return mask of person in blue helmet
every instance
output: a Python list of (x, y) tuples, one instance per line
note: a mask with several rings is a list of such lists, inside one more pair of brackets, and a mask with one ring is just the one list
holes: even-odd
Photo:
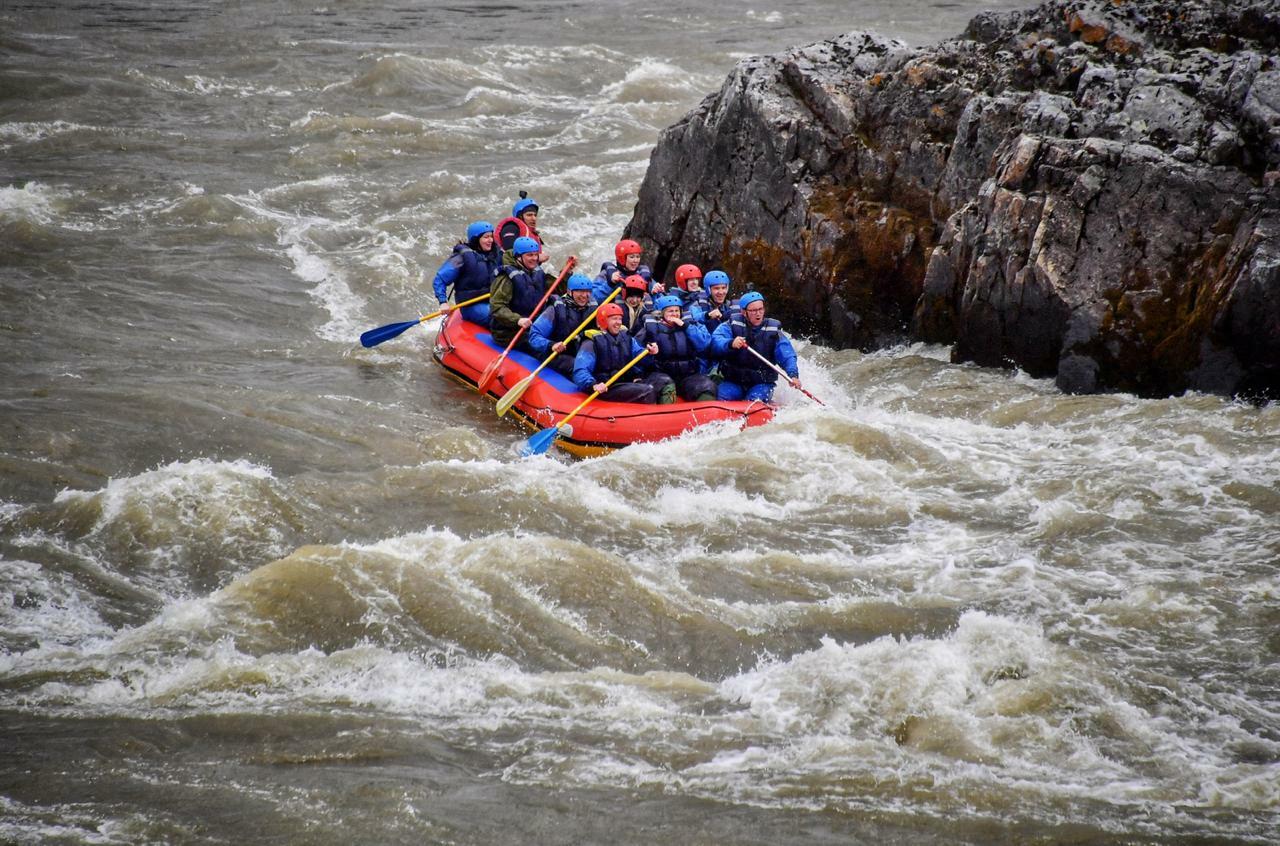
[(663, 293), (664, 287), (659, 283), (654, 282), (650, 268), (642, 263), (642, 249), (638, 242), (626, 238), (615, 245), (615, 262), (605, 261), (594, 281), (593, 298), (598, 302), (603, 302), (615, 288), (622, 287), (625, 280), (631, 276), (637, 275), (644, 279), (647, 287), (646, 292), (655, 295)]
[(519, 329), (531, 325), (535, 316), (534, 311), (550, 284), (554, 284), (554, 277), (548, 276), (540, 266), (538, 244), (533, 238), (522, 237), (515, 240), (511, 250), (503, 253), (503, 263), (492, 281), (490, 303), (490, 329), (494, 342), (505, 346), (512, 340)]
[(610, 387), (605, 384), (636, 356), (646, 349), (652, 355), (658, 351), (655, 345), (643, 346), (630, 335), (623, 325), (623, 308), (616, 303), (610, 302), (600, 306), (596, 313), (596, 321), (600, 331), (581, 345), (574, 362), (573, 381), (583, 393), (599, 392), (601, 400), (652, 404), (656, 402), (658, 390), (652, 375), (645, 377), (646, 363), (643, 359)]
[[(466, 232), (467, 240), (454, 246), (452, 254), (438, 270), (433, 281), (434, 294), (441, 305), (441, 311), (446, 314), (456, 307), (447, 301), (451, 286), (454, 302), (462, 302), (490, 291), (493, 278), (501, 264), (502, 256), (495, 243), (494, 227), (486, 221), (475, 221), (468, 226)], [(461, 314), (464, 319), (485, 327), (489, 325), (490, 306), (487, 301), (463, 307)]]
[(666, 377), (658, 387), (658, 404), (674, 403), (676, 396), (689, 401), (707, 401), (716, 399), (717, 387), (713, 380), (706, 374), (707, 368), (703, 355), (710, 348), (712, 341), (710, 333), (699, 322), (685, 321), (680, 297), (670, 294), (659, 297), (655, 302), (655, 312), (650, 315), (646, 323), (644, 338), (647, 343), (655, 345), (658, 350), (653, 359), (656, 372)]
[(706, 299), (697, 305), (701, 320), (709, 332), (713, 334), (721, 324), (729, 320), (736, 309), (735, 305), (729, 298), (730, 277), (722, 270), (714, 270), (707, 273), (702, 281), (706, 291)]
[(565, 339), (591, 314), (595, 307), (592, 298), (592, 280), (584, 274), (574, 274), (569, 277), (567, 287), (569, 296), (558, 298), (552, 307), (544, 310), (529, 328), (529, 346), (539, 358), (545, 359), (553, 352), (559, 353), (548, 367), (572, 379), (575, 357), (582, 338), (576, 337), (566, 345)]
[(785, 371), (794, 387), (800, 387), (796, 354), (790, 341), (783, 332), (777, 320), (765, 317), (765, 299), (760, 293), (752, 291), (743, 295), (738, 302), (740, 311), (718, 327), (712, 336), (712, 353), (721, 358), (719, 366), (723, 379), (718, 388), (718, 399), (771, 401), (778, 373), (750, 351), (758, 352), (766, 361), (775, 363)]
[(543, 239), (537, 228), (539, 212), (539, 205), (522, 190), (519, 194), (519, 198), (513, 206), (511, 216), (500, 221), (496, 229), (496, 237), (502, 251), (508, 251), (513, 247), (515, 239), (519, 237), (531, 237), (539, 244), (539, 263), (546, 262), (548, 258)]

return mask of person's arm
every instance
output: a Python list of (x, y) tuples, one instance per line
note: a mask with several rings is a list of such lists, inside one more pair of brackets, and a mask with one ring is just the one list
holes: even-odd
[(712, 345), (712, 336), (705, 326), (698, 322), (691, 321), (685, 324), (686, 333), (695, 350), (699, 354), (703, 354)]
[(798, 380), (798, 360), (793, 345), (787, 336), (780, 329), (774, 356), (778, 365), (784, 369), (792, 380)]
[(546, 308), (528, 330), (528, 342), (531, 349), (540, 357), (544, 357), (549, 354), (552, 343), (551, 334), (554, 328), (554, 308)]
[(447, 306), (449, 293), (449, 287), (455, 283), (461, 271), (462, 260), (457, 256), (452, 256), (443, 263), (435, 275), (433, 282), (433, 291), (436, 298), (443, 308)]
[(711, 350), (713, 356), (718, 358), (724, 356), (729, 352), (733, 338), (732, 327), (730, 323), (726, 322), (719, 325), (712, 335)]

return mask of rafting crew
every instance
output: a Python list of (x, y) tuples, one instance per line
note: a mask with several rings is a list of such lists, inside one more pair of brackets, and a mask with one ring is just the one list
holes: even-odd
[(655, 383), (658, 388), (658, 403), (663, 404), (673, 403), (677, 396), (688, 401), (708, 401), (716, 399), (717, 385), (707, 373), (708, 367), (704, 355), (712, 345), (712, 337), (701, 323), (686, 319), (680, 298), (672, 293), (659, 297), (655, 302), (655, 310), (647, 319), (644, 337), (646, 342), (657, 349), (653, 359), (656, 374), (665, 378)]
[(647, 369), (643, 360), (625, 373), (619, 381), (610, 386), (605, 384), (633, 359), (647, 349), (650, 354), (659, 353), (656, 344), (642, 346), (623, 325), (623, 307), (612, 301), (599, 307), (596, 313), (596, 321), (600, 331), (582, 343), (574, 362), (573, 381), (583, 393), (600, 392), (600, 399), (608, 401), (655, 404), (660, 387), (667, 379), (643, 375)]
[(622, 286), (625, 279), (630, 276), (637, 275), (643, 278), (646, 284), (646, 293), (654, 294), (662, 293), (664, 289), (660, 283), (655, 286), (650, 268), (642, 262), (643, 255), (641, 246), (635, 240), (623, 239), (614, 246), (615, 262), (602, 262), (601, 269), (594, 282), (593, 295), (596, 302), (603, 302), (614, 289)]
[(766, 318), (765, 299), (759, 292), (751, 291), (742, 296), (738, 302), (739, 312), (718, 327), (712, 336), (712, 353), (721, 359), (718, 369), (723, 378), (716, 396), (721, 400), (740, 400), (771, 401), (778, 374), (768, 363), (775, 364), (785, 371), (793, 387), (800, 388), (797, 359), (793, 346), (776, 319)]
[(548, 276), (540, 265), (541, 247), (535, 239), (523, 236), (515, 239), (511, 249), (503, 253), (503, 263), (492, 280), (490, 302), (490, 329), (494, 342), (504, 346), (511, 342), (520, 328), (531, 326), (533, 313), (550, 284), (554, 284), (554, 277)]
[(537, 228), (539, 207), (535, 201), (529, 198), (527, 192), (522, 190), (519, 194), (519, 198), (513, 206), (511, 216), (500, 221), (496, 229), (496, 238), (502, 251), (510, 251), (518, 237), (528, 237), (536, 241), (539, 247), (539, 263), (544, 263), (548, 258), (543, 240)]
[[(652, 354), (603, 396), (614, 401), (667, 404), (677, 401), (741, 400), (771, 402), (781, 368), (792, 385), (800, 390), (796, 353), (777, 320), (766, 316), (765, 297), (750, 290), (736, 302), (729, 297), (730, 277), (722, 269), (704, 273), (693, 263), (678, 265), (670, 291), (654, 279), (638, 242), (626, 238), (615, 244), (615, 262), (604, 262), (595, 280), (578, 272), (568, 279), (567, 291), (540, 314), (532, 313), (555, 278), (541, 267), (546, 254), (536, 230), (538, 206), (522, 191), (511, 216), (496, 228), (485, 221), (474, 221), (433, 278), (433, 289), (445, 315), (457, 307), (448, 303), (450, 294), (456, 303), (490, 291), (489, 302), (463, 307), (462, 318), (490, 329), (494, 343), (506, 346), (523, 326), (528, 330), (520, 348), (544, 361), (556, 353), (547, 366), (572, 379), (578, 388), (589, 393), (596, 390), (642, 349)], [(600, 308), (595, 317), (600, 331), (566, 340), (590, 315), (596, 304), (620, 286), (623, 297)], [(505, 251), (501, 246), (504, 228), (509, 233), (520, 231)]]
[(543, 310), (529, 328), (529, 346), (535, 355), (544, 360), (554, 352), (558, 354), (548, 367), (572, 379), (574, 368), (574, 360), (581, 343), (580, 338), (575, 337), (566, 345), (566, 339), (588, 318), (595, 307), (592, 297), (593, 282), (587, 275), (575, 273), (569, 277), (567, 284), (568, 296), (557, 298), (552, 307)]
[[(451, 255), (438, 270), (433, 280), (433, 291), (441, 306), (440, 311), (446, 315), (456, 307), (447, 301), (451, 287), (454, 302), (462, 302), (490, 291), (493, 279), (501, 265), (502, 255), (495, 242), (494, 227), (486, 221), (475, 221), (466, 228), (466, 241), (455, 245)], [(489, 326), (490, 306), (486, 301), (463, 307), (461, 312), (464, 319), (483, 326)]]

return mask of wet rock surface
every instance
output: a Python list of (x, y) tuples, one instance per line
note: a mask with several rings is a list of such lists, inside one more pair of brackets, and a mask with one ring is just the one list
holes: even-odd
[(739, 63), (722, 88), (661, 136), (627, 233), (648, 246), (660, 275), (687, 261), (726, 269), (738, 284), (753, 283), (796, 332), (821, 336), (839, 345), (869, 348), (913, 340), (952, 344), (956, 360), (1022, 368), (1071, 392), (1125, 391), (1156, 397), (1190, 390), (1275, 398), (1280, 390), (1280, 1), (1159, 3), (1142, 0), (1052, 1), (1022, 13), (978, 15), (960, 38), (922, 49), (861, 32)]

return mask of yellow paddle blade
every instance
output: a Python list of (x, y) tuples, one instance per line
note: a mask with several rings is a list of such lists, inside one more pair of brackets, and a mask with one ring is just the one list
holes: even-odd
[(528, 388), (532, 384), (535, 374), (532, 373), (525, 377), (510, 389), (500, 398), (496, 404), (496, 413), (500, 417), (504, 416), (513, 406), (520, 397)]

